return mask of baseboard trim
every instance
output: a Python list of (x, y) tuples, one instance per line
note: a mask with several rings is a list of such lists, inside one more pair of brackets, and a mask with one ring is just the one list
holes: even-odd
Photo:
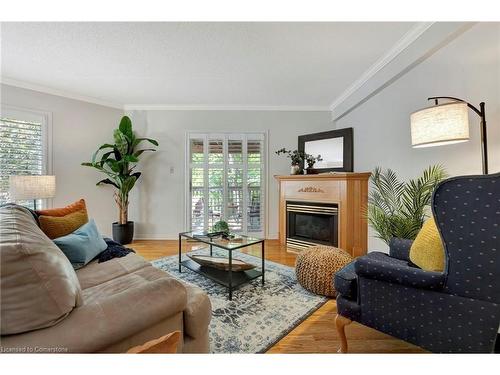
[(158, 233), (160, 234), (136, 234), (134, 235), (134, 239), (139, 240), (177, 240), (178, 238), (178, 233), (173, 234), (162, 233)]
[[(135, 234), (134, 236), (134, 240), (178, 240), (178, 233), (174, 234)], [(278, 235), (276, 234), (270, 234), (264, 239), (269, 240), (274, 240), (278, 239)]]

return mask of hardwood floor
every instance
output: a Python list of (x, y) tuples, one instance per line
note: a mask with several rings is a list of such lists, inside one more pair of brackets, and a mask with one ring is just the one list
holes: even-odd
[[(268, 353), (336, 353), (340, 345), (335, 327), (336, 303), (333, 298), (316, 311), (269, 350)], [(424, 352), (424, 350), (411, 344), (399, 340), (357, 323), (353, 322), (346, 329), (350, 353), (415, 353)], [(139, 240), (128, 246), (138, 251), (136, 252), (148, 260), (152, 260), (178, 253), (178, 242), (174, 240)], [(287, 252), (285, 247), (280, 245), (277, 240), (266, 240), (266, 259), (293, 267), (295, 262), (295, 254)], [(253, 255), (260, 256), (260, 246), (248, 248), (245, 252)], [(182, 249), (196, 248), (200, 244), (192, 243), (184, 243)]]

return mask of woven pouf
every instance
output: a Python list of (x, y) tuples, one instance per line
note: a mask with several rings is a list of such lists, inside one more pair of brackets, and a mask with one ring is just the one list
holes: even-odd
[(329, 246), (314, 246), (302, 251), (296, 258), (295, 272), (298, 282), (306, 289), (316, 294), (332, 297), (336, 296), (336, 292), (333, 285), (333, 277), (336, 272), (352, 261), (353, 258), (345, 251), (341, 249)]

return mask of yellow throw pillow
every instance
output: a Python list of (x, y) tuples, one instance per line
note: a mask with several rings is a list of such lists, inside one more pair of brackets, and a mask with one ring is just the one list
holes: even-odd
[(39, 220), (41, 229), (50, 239), (59, 238), (57, 237), (65, 236), (73, 232), (80, 227), (88, 222), (88, 218), (87, 211), (84, 209), (62, 216), (49, 216), (43, 215), (39, 216)]
[(425, 221), (422, 227), (414, 241), (410, 249), (409, 255), (411, 262), (412, 262), (423, 270), (443, 272), (444, 268), (445, 257), (444, 256), (444, 250), (437, 227), (433, 218), (431, 217)]

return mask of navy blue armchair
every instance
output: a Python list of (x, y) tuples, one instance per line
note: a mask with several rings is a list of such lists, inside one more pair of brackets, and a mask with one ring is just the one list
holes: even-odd
[(349, 322), (355, 321), (419, 346), (432, 352), (463, 353), (481, 353), (493, 351), (500, 323), (500, 173), (490, 175), (454, 177), (442, 182), (434, 191), (431, 208), (444, 245), (446, 262), (444, 272), (429, 272), (412, 265), (408, 258), (412, 240), (392, 239), (389, 253), (371, 252), (357, 259), (336, 273), (333, 281), (338, 292), (336, 325), (341, 341), (340, 352), (347, 352), (347, 342), (344, 329)]

